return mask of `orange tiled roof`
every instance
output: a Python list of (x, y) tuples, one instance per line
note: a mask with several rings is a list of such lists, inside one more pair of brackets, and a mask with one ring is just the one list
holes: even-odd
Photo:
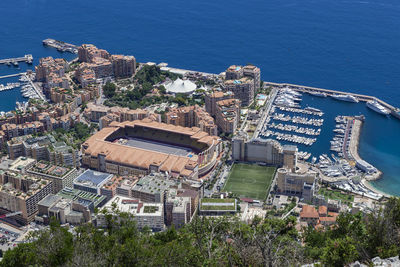
[(303, 218), (314, 218), (318, 219), (319, 217), (319, 215), (316, 209), (312, 206), (308, 205), (304, 205), (300, 213), (300, 217)]

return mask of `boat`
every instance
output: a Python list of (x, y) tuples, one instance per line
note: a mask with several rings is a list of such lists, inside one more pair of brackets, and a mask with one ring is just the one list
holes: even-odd
[(371, 100), (366, 103), (366, 106), (371, 109), (380, 114), (387, 115), (391, 114), (390, 113), (390, 110), (386, 108), (375, 100)]
[(18, 66), (19, 65), (17, 61), (14, 61), (13, 64), (14, 66)]
[(338, 94), (336, 95), (332, 95), (331, 97), (337, 100), (345, 101), (350, 102), (357, 103), (360, 101), (357, 98), (352, 95)]
[(327, 94), (322, 92), (312, 91), (307, 92), (311, 95), (321, 97), (327, 97)]
[(305, 110), (316, 112), (323, 112), (321, 110), (316, 108), (310, 107), (306, 107)]

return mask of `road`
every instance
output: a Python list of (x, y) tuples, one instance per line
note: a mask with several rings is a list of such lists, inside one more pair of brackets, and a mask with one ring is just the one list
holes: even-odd
[[(220, 172), (219, 176), (214, 178), (216, 180), (212, 189), (205, 189), (204, 192), (205, 197), (211, 197), (212, 195), (213, 194), (218, 192), (217, 186), (221, 185), (220, 186), (221, 190), (223, 186), (230, 171), (232, 165), (231, 164), (227, 164), (221, 161), (220, 160), (220, 165), (216, 167), (210, 175), (210, 177), (213, 177), (219, 170)], [(231, 149), (225, 149), (224, 152), (223, 156), (220, 158), (224, 158), (228, 153), (229, 156), (230, 150)], [(228, 146), (228, 142), (230, 141), (224, 141), (225, 145), (225, 148), (229, 147)], [(229, 163), (230, 161), (230, 155), (228, 161)]]
[(274, 100), (278, 91), (276, 89), (272, 89), (271, 93), (268, 95), (268, 99), (262, 111), (262, 114), (256, 129), (253, 135), (252, 139), (253, 139), (257, 138), (262, 127), (266, 118), (268, 115), (272, 106)]

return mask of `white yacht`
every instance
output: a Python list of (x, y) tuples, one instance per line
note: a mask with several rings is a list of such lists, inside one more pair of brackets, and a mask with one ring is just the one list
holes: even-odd
[(306, 107), (305, 110), (315, 112), (323, 112), (321, 110), (316, 108), (310, 107)]
[(357, 103), (360, 101), (357, 98), (352, 95), (348, 95), (340, 94), (338, 95), (332, 95), (332, 98), (339, 100), (350, 102)]
[(373, 110), (378, 113), (385, 115), (386, 115), (390, 114), (390, 110), (386, 108), (375, 100), (371, 100), (366, 103), (366, 105), (367, 107)]
[(311, 91), (307, 92), (311, 95), (321, 97), (327, 97), (326, 93), (313, 91)]

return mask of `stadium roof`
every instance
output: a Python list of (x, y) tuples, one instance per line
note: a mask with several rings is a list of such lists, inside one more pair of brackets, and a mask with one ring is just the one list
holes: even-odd
[(160, 123), (145, 119), (143, 120), (137, 120), (132, 122), (128, 121), (109, 127), (104, 128), (88, 139), (83, 145), (85, 155), (96, 157), (100, 154), (104, 155), (107, 161), (124, 164), (130, 166), (135, 166), (144, 169), (149, 169), (150, 165), (159, 166), (161, 171), (168, 171), (188, 177), (192, 173), (197, 164), (197, 155), (192, 155), (192, 157), (180, 156), (142, 148), (128, 146), (114, 142), (106, 141), (107, 137), (122, 128), (139, 126), (158, 130), (180, 134), (187, 135), (194, 141), (209, 146), (215, 145), (219, 143), (219, 138), (216, 136), (210, 136), (196, 127), (189, 128)]

